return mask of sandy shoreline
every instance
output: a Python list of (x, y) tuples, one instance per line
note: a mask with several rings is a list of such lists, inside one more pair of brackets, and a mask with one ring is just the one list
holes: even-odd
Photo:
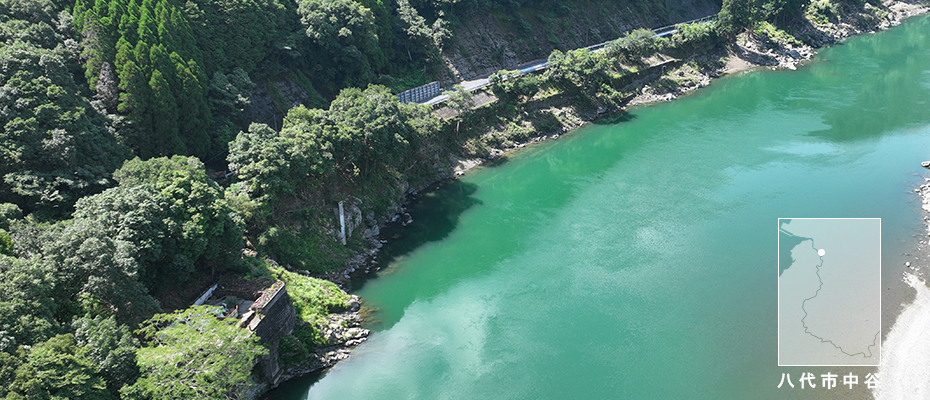
[(930, 289), (922, 279), (910, 273), (905, 273), (904, 281), (918, 292), (915, 300), (902, 311), (882, 345), (881, 365), (878, 370), (880, 385), (873, 392), (875, 399), (882, 400), (905, 399), (930, 399), (930, 341), (926, 337), (925, 332), (930, 332)]
[[(919, 267), (906, 264), (913, 271), (903, 273), (903, 281), (917, 292), (915, 299), (902, 310), (882, 344), (881, 365), (877, 371), (881, 383), (873, 393), (874, 398), (880, 400), (913, 399), (930, 399), (930, 341), (925, 334), (930, 331), (930, 290)], [(926, 212), (930, 212), (930, 179), (925, 178), (926, 183), (916, 190), (921, 199), (922, 209)], [(930, 218), (924, 217), (927, 233), (930, 234)], [(918, 254), (922, 253), (921, 249), (929, 243), (925, 240), (918, 245)]]

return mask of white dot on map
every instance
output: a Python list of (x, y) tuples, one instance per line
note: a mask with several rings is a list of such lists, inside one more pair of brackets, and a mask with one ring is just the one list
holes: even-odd
[(824, 256), (825, 254), (825, 250), (823, 249), (819, 249), (818, 251), (818, 255), (820, 256)]

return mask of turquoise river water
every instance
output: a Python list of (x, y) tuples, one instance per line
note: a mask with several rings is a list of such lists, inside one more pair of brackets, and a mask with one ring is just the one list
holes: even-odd
[[(557, 140), (533, 146), (422, 195), (410, 206), (415, 223), (385, 250), (389, 265), (355, 290), (371, 309), (371, 336), (351, 357), (326, 373), (289, 382), (268, 395), (280, 399), (763, 399), (872, 398), (864, 386), (800, 390), (798, 378), (805, 372), (861, 375), (876, 371), (865, 367), (778, 367), (777, 362), (777, 218), (782, 217), (869, 217), (882, 219), (883, 336), (890, 330), (903, 303), (913, 299), (913, 290), (901, 282), (902, 264), (917, 246), (922, 210), (914, 190), (928, 173), (918, 163), (930, 157), (930, 19), (920, 16), (884, 33), (859, 36), (821, 52), (820, 56), (798, 71), (754, 71), (716, 80), (711, 86), (673, 102), (630, 109), (628, 114), (591, 124)], [(790, 374), (796, 388), (776, 388), (784, 372)]]

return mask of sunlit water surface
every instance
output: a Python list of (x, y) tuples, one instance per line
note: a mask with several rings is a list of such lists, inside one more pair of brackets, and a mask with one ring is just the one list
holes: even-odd
[(902, 263), (916, 246), (921, 214), (914, 188), (925, 180), (919, 162), (930, 157), (930, 19), (921, 16), (885, 33), (860, 36), (822, 52), (811, 64), (796, 71), (757, 71), (716, 80), (710, 87), (673, 102), (631, 109), (629, 115), (589, 125), (563, 138), (520, 151), (503, 164), (478, 170), (419, 198), (412, 206), (413, 225), (385, 251), (394, 261), (356, 291), (374, 312), (371, 339), (329, 372), (287, 383), (268, 397), (284, 399), (702, 399), (869, 398), (865, 389), (776, 389), (783, 372), (796, 379), (804, 372), (861, 375), (876, 371), (869, 368), (783, 368), (777, 366), (777, 218), (782, 217), (877, 217), (882, 219), (883, 279), (883, 325), (885, 334), (913, 292), (901, 281)]

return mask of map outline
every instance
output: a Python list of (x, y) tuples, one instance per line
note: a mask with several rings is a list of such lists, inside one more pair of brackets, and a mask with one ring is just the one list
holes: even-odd
[[(776, 355), (778, 366), (783, 367), (879, 367), (881, 363), (881, 348), (880, 344), (881, 330), (881, 263), (881, 218), (795, 218), (779, 217), (777, 221), (777, 255), (776, 276), (778, 287), (776, 292), (777, 296), (776, 305), (778, 309), (777, 324), (777, 350)], [(824, 260), (819, 255), (821, 262), (815, 269), (820, 284), (816, 293), (811, 297), (804, 300), (801, 307), (805, 314), (801, 321), (806, 333), (824, 343), (829, 343), (845, 355), (852, 356), (861, 355), (866, 358), (872, 358), (876, 360), (875, 364), (782, 364), (781, 359), (781, 278), (783, 270), (781, 266), (781, 246), (782, 220), (878, 220), (878, 241), (879, 263), (878, 268), (879, 284), (878, 282), (879, 302), (878, 312), (879, 330), (875, 335), (872, 344), (867, 347), (868, 349), (877, 346), (878, 355), (874, 355), (870, 349), (868, 357), (862, 352), (849, 354), (830, 340), (826, 340), (810, 332), (804, 321), (808, 315), (804, 307), (807, 301), (816, 297), (823, 285), (819, 272)], [(814, 245), (814, 238), (804, 238), (811, 240), (811, 245), (814, 251), (818, 250)], [(795, 235), (788, 231), (783, 231), (788, 234)]]

